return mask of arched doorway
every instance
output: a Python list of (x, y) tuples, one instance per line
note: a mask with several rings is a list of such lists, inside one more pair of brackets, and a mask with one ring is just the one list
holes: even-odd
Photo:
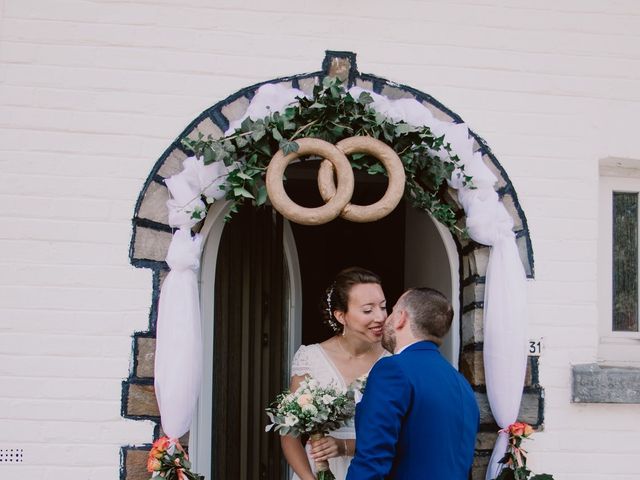
[[(474, 469), (474, 478), (480, 478), (489, 455), (496, 428), (486, 398), (482, 358), (483, 338), (483, 298), (485, 273), (489, 249), (460, 235), (453, 236), (432, 224), (426, 214), (407, 211), (405, 215), (405, 252), (412, 252), (410, 264), (403, 274), (402, 284), (425, 284), (436, 280), (444, 283), (439, 288), (447, 293), (446, 285), (451, 285), (450, 291), (459, 301), (459, 338), (454, 335), (449, 346), (450, 358), (459, 360), (459, 367), (474, 387), (481, 409), (481, 436)], [(231, 122), (241, 117), (259, 85), (255, 85), (240, 91), (208, 109), (195, 119), (167, 149), (151, 171), (138, 200), (133, 221), (134, 230), (130, 250), (131, 262), (134, 266), (152, 269), (154, 294), (151, 309), (149, 331), (134, 334), (132, 373), (123, 383), (122, 414), (125, 418), (159, 420), (153, 389), (153, 352), (158, 294), (168, 267), (164, 261), (171, 237), (171, 229), (168, 225), (165, 203), (168, 197), (164, 179), (182, 170), (182, 162), (187, 156), (180, 144), (180, 139), (200, 133), (220, 137)], [(463, 122), (459, 117), (428, 95), (410, 87), (398, 85), (376, 76), (357, 72), (354, 54), (347, 52), (327, 52), (322, 71), (264, 82), (285, 84), (308, 92), (326, 75), (339, 76), (349, 85), (359, 85), (391, 98), (415, 98), (429, 108), (438, 119), (454, 123)], [(527, 275), (533, 278), (533, 257), (527, 222), (509, 178), (482, 138), (470, 131), (485, 163), (498, 179), (496, 190), (514, 222), (514, 230)], [(531, 367), (524, 393), (520, 418), (534, 425), (541, 425), (543, 417), (542, 391), (537, 379), (536, 359), (530, 359)], [(144, 450), (150, 446), (123, 446), (122, 451), (122, 479), (133, 478), (129, 473), (144, 470)], [(432, 264), (444, 258), (437, 248), (421, 248), (429, 236), (435, 239), (433, 245), (439, 245), (449, 260), (449, 279), (442, 275), (431, 280), (421, 264)], [(223, 228), (212, 228), (223, 221), (225, 204), (219, 201), (210, 210), (202, 233), (209, 229), (209, 242), (220, 242)], [(284, 244), (289, 259), (297, 258), (295, 236), (291, 227), (288, 231), (285, 222), (283, 236), (289, 231), (290, 241)], [(296, 342), (302, 340), (302, 324), (299, 319), (290, 329), (294, 339), (286, 350), (291, 353)], [(191, 430), (191, 437), (199, 437), (198, 431), (211, 424), (204, 413)], [(288, 279), (298, 286), (302, 285), (300, 271), (287, 264)], [(290, 288), (291, 295), (300, 297), (290, 301), (295, 305), (302, 304), (302, 289)], [(446, 194), (450, 202), (456, 203), (457, 193), (450, 189)], [(459, 209), (459, 224), (464, 227), (464, 212)], [(291, 318), (303, 316), (292, 307)], [(446, 265), (430, 271), (446, 272)], [(162, 434), (158, 426), (154, 436)], [(213, 394), (203, 390), (203, 397)], [(199, 446), (192, 454), (198, 457)], [(214, 327), (205, 323), (203, 329)], [(207, 273), (203, 268), (203, 283)]]
[[(440, 289), (454, 301), (457, 319), (441, 351), (452, 364), (458, 365), (459, 326), (458, 251), (447, 229), (439, 229), (429, 215), (416, 210), (402, 202), (390, 215), (376, 222), (361, 224), (338, 219), (324, 225), (306, 226), (289, 223), (270, 209), (245, 208), (229, 223), (219, 222), (221, 210), (209, 218), (200, 234), (208, 235), (202, 263), (201, 302), (206, 333), (204, 340), (208, 368), (190, 442), (195, 470), (209, 478), (288, 478), (279, 449), (278, 437), (264, 432), (264, 407), (287, 383), (289, 366), (294, 352), (300, 345), (321, 342), (333, 334), (320, 320), (319, 301), (337, 271), (352, 265), (362, 266), (380, 274), (388, 301), (392, 305), (406, 287), (413, 286), (430, 286)], [(323, 203), (315, 186), (318, 162), (308, 161), (291, 165), (287, 171), (287, 192), (297, 203), (312, 207)], [(354, 204), (369, 204), (380, 198), (386, 188), (386, 180), (357, 172)], [(266, 310), (260, 302), (269, 302)], [(272, 239), (281, 244), (274, 248)]]

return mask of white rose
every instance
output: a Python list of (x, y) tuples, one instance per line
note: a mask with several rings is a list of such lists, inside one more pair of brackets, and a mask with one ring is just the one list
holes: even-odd
[(291, 414), (287, 414), (285, 417), (285, 424), (286, 426), (291, 427), (297, 424), (298, 422), (298, 418), (295, 416)]
[(327, 405), (332, 403), (335, 399), (336, 398), (330, 395), (326, 394), (322, 397), (321, 401), (322, 399), (323, 404)]

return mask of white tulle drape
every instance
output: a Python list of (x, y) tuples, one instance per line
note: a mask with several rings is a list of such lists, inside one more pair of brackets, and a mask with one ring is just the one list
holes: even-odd
[[(369, 91), (374, 100), (372, 108), (396, 121), (403, 120), (413, 125), (430, 127), (437, 136), (443, 135), (464, 166), (465, 173), (473, 177), (474, 190), (464, 186), (459, 173), (455, 171), (449, 184), (458, 190), (458, 197), (466, 213), (466, 224), (470, 237), (477, 242), (491, 247), (485, 281), (484, 314), (484, 361), (487, 391), (492, 413), (499, 426), (503, 428), (517, 420), (526, 368), (526, 278), (512, 229), (512, 220), (494, 189), (496, 178), (483, 161), (481, 153), (473, 151), (474, 142), (465, 124), (446, 123), (435, 118), (427, 107), (412, 99), (392, 100)], [(171, 270), (163, 286), (160, 301), (157, 336), (156, 363), (156, 389), (164, 430), (172, 437), (180, 436), (189, 429), (199, 390), (202, 361), (197, 278), (201, 244), (199, 236), (191, 237), (189, 229), (206, 215), (206, 206), (201, 198), (202, 194), (210, 201), (222, 198), (225, 194), (220, 188), (229, 169), (220, 163), (205, 166), (202, 160), (191, 157), (185, 160), (183, 171), (166, 180), (172, 198), (168, 203), (170, 224), (180, 229), (174, 235), (167, 259)], [(295, 97), (305, 95), (299, 90), (268, 84), (259, 88), (244, 116), (231, 124), (226, 134), (230, 134), (247, 117), (254, 119), (262, 118), (295, 102)], [(500, 434), (496, 443), (486, 479), (496, 478), (499, 466), (497, 462), (506, 451), (506, 435)], [(354, 86), (350, 91), (356, 99), (363, 90)], [(449, 155), (444, 149), (433, 153), (444, 159)]]
[(202, 374), (202, 350), (199, 297), (198, 290), (198, 272), (201, 247), (201, 239), (199, 235), (192, 237), (189, 228), (181, 228), (174, 234), (166, 260), (171, 269), (164, 282), (160, 296), (156, 337), (155, 374), (155, 390), (161, 417), (162, 428), (170, 438), (178, 438), (189, 430), (193, 414), (199, 394)]

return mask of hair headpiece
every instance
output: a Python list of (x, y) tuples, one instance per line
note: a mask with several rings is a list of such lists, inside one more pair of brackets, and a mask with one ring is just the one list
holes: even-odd
[(339, 325), (335, 318), (334, 319), (332, 304), (332, 297), (334, 292), (335, 286), (335, 281), (331, 285), (331, 286), (327, 292), (326, 299), (327, 306), (326, 310), (328, 315), (327, 320), (332, 329), (336, 332), (340, 331), (339, 330)]

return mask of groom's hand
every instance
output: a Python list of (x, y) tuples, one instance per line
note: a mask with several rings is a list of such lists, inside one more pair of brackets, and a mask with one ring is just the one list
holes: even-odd
[(322, 461), (341, 456), (342, 454), (340, 450), (340, 442), (332, 436), (326, 436), (318, 440), (311, 441), (312, 450), (311, 453), (312, 458), (316, 461)]

